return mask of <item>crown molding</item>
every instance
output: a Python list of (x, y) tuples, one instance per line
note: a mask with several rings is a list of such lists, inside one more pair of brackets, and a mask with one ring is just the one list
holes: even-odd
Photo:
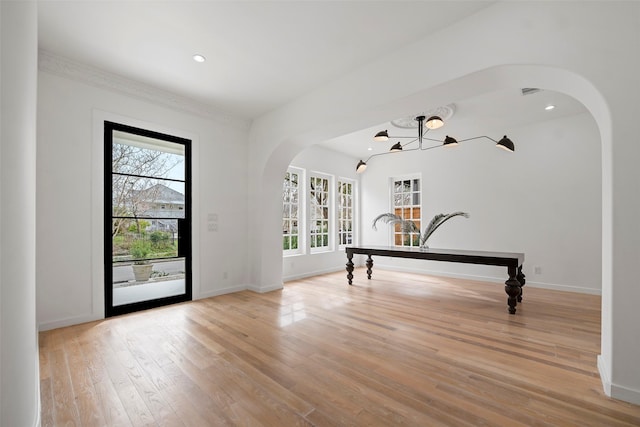
[(142, 100), (147, 101), (177, 110), (201, 116), (215, 121), (219, 123), (245, 129), (250, 128), (250, 121), (246, 119), (235, 117), (220, 111), (209, 105), (136, 81), (89, 66), (44, 50), (39, 50), (38, 61), (39, 70), (64, 77), (103, 89), (119, 92)]

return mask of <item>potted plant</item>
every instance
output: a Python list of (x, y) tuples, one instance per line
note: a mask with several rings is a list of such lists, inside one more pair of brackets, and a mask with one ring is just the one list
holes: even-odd
[(153, 266), (147, 258), (151, 252), (151, 243), (145, 240), (136, 240), (131, 246), (129, 251), (134, 261), (132, 267), (136, 281), (148, 281), (150, 277)]

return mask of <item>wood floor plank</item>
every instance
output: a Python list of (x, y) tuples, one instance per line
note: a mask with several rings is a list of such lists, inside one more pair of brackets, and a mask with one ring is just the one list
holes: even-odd
[(108, 375), (115, 391), (131, 422), (135, 426), (150, 426), (157, 425), (149, 408), (130, 377), (126, 366), (123, 365), (111, 345), (119, 342), (119, 337), (111, 336), (103, 342), (102, 353)]
[(595, 360), (600, 351), (600, 297), (525, 287), (525, 297), (515, 316), (507, 314), (505, 289), (499, 284), (422, 275), (376, 269), (373, 280), (367, 280), (364, 270), (356, 269), (353, 287), (347, 285), (344, 271), (288, 282), (282, 290), (261, 294), (245, 291), (41, 333), (39, 337), (43, 425), (122, 426), (423, 426), (640, 426), (640, 407), (604, 396)]
[(49, 378), (42, 378), (40, 382), (41, 410), (42, 414), (40, 422), (42, 427), (50, 427), (55, 425), (54, 418), (54, 406), (52, 390), (51, 379)]
[(70, 368), (70, 377), (75, 396), (75, 401), (78, 408), (80, 419), (80, 425), (106, 425), (99, 402), (97, 398), (94, 386), (88, 366), (84, 359), (82, 350), (75, 336), (67, 341), (65, 348), (68, 364)]
[(76, 398), (71, 381), (69, 369), (64, 348), (56, 345), (55, 348), (49, 355), (51, 378), (51, 387), (53, 398), (53, 417), (55, 425), (67, 425), (76, 426), (80, 425), (80, 416), (76, 402)]
[(128, 377), (136, 389), (142, 400), (151, 413), (153, 417), (159, 425), (180, 425), (181, 421), (173, 410), (168, 401), (166, 401), (159, 392), (158, 385), (153, 383), (146, 373), (140, 367), (136, 359), (128, 347), (120, 350), (116, 354), (121, 365), (126, 369)]
[(203, 417), (213, 420), (219, 418), (216, 425), (236, 425), (241, 418), (237, 418), (237, 412), (232, 409), (233, 400), (228, 393), (227, 389), (233, 386), (232, 382), (221, 377), (216, 378), (212, 373), (204, 372), (170, 343), (165, 343), (165, 352), (172, 358), (173, 364), (165, 368), (180, 388), (189, 392), (189, 396), (197, 403)]
[(79, 344), (87, 370), (93, 384), (95, 393), (95, 397), (100, 406), (101, 413), (104, 420), (104, 425), (109, 426), (131, 426), (131, 422), (108, 374), (102, 354), (100, 343), (91, 337), (80, 335), (78, 338)]

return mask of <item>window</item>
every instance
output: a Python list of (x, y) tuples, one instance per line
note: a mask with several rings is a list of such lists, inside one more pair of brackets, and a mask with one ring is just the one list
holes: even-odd
[(348, 178), (341, 178), (337, 180), (334, 176), (318, 172), (309, 172), (304, 169), (291, 166), (287, 170), (283, 182), (283, 218), (282, 222), (283, 236), (283, 255), (287, 256), (308, 253), (312, 254), (331, 251), (354, 243), (355, 215), (355, 197), (356, 181)]
[(354, 197), (354, 181), (341, 178), (338, 182), (337, 190), (338, 218), (338, 243), (340, 246), (353, 244)]
[[(392, 199), (393, 213), (405, 219), (412, 220), (420, 231), (421, 227), (421, 205), (420, 178), (392, 178)], [(399, 246), (411, 246), (419, 247), (420, 233), (404, 233), (400, 225), (396, 224), (393, 231), (394, 239), (394, 245)]]
[(301, 242), (299, 238), (300, 198), (300, 190), (302, 171), (296, 168), (289, 168), (285, 175), (283, 186), (283, 218), (282, 222), (283, 234), (283, 252), (291, 254), (301, 252)]
[(330, 250), (330, 244), (330, 178), (326, 176), (314, 175), (309, 178), (309, 191), (310, 225), (309, 229), (310, 241), (310, 247), (312, 251), (316, 250)]

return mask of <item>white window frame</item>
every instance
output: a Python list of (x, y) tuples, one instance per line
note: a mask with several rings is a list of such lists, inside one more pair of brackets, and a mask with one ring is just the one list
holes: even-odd
[[(419, 228), (421, 232), (424, 228), (423, 213), (422, 205), (423, 197), (422, 187), (423, 189), (423, 182), (421, 174), (417, 174), (389, 177), (389, 198), (390, 208), (389, 212), (396, 213), (396, 207), (395, 198), (396, 194), (401, 194), (404, 192), (398, 193), (395, 192), (395, 182), (400, 181), (410, 181), (411, 192), (408, 196), (412, 199), (416, 198), (414, 193), (418, 193), (419, 200), (416, 205), (415, 200), (410, 200), (413, 203), (404, 205), (404, 199), (401, 207), (410, 206), (413, 214), (413, 208), (418, 207), (420, 211), (419, 218)], [(419, 247), (420, 244), (419, 239), (420, 235), (418, 234), (417, 239), (413, 238), (410, 241), (411, 245), (406, 245), (402, 241), (400, 245), (396, 243), (396, 237), (395, 226), (389, 226), (391, 246), (406, 247)], [(417, 192), (413, 189), (413, 181), (417, 179), (419, 183)]]
[[(305, 193), (307, 196), (307, 222), (306, 235), (308, 239), (309, 254), (331, 252), (334, 247), (335, 236), (334, 229), (335, 231), (334, 198), (335, 192), (333, 188), (335, 180), (333, 175), (312, 171), (310, 171), (305, 182), (307, 186)], [(318, 179), (327, 180), (325, 204), (319, 208), (326, 207), (327, 217), (327, 231), (319, 234), (326, 235), (327, 244), (320, 246), (314, 246), (317, 242), (317, 234), (312, 234), (316, 226), (315, 222), (325, 220), (315, 218), (316, 207), (313, 206), (315, 199), (313, 200), (312, 193), (318, 191), (314, 188), (312, 191), (311, 179)]]
[[(356, 222), (357, 214), (356, 207), (357, 181), (350, 178), (338, 177), (335, 189), (336, 193), (335, 197), (336, 213), (336, 240), (338, 243), (338, 249), (343, 249), (347, 246), (356, 244)], [(340, 184), (347, 184), (351, 185), (351, 194), (344, 196), (351, 200), (351, 206), (343, 206), (343, 194), (340, 190)], [(341, 233), (342, 225), (342, 221), (350, 221), (351, 223), (351, 228), (350, 232)], [(342, 234), (350, 234), (351, 240), (343, 243)], [(344, 219), (343, 215), (345, 211), (350, 212), (350, 219)]]
[[(298, 175), (297, 221), (297, 248), (293, 249), (283, 249), (283, 257), (303, 254), (305, 252), (306, 244), (305, 232), (306, 228), (305, 204), (306, 196), (306, 176), (304, 168), (287, 167), (287, 173)], [(294, 221), (293, 217), (289, 216), (285, 219), (284, 212), (285, 210), (284, 189), (285, 174), (283, 178), (283, 198), (282, 202), (283, 210), (283, 226), (285, 220), (289, 220)], [(283, 229), (283, 246), (285, 234)], [(293, 237), (293, 233), (289, 233), (289, 237)]]

